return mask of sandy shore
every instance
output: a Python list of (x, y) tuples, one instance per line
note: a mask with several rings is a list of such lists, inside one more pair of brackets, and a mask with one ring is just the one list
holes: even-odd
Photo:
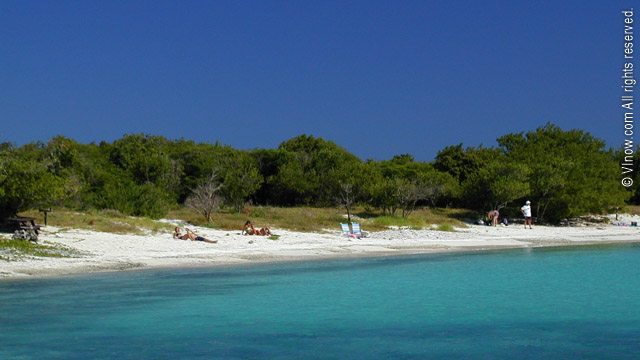
[(274, 229), (274, 233), (281, 236), (276, 240), (258, 236), (242, 236), (239, 231), (226, 231), (192, 227), (199, 234), (205, 237), (218, 240), (217, 244), (172, 239), (172, 234), (122, 235), (81, 230), (62, 231), (51, 227), (47, 228), (40, 237), (40, 242), (47, 244), (60, 244), (78, 251), (83, 255), (70, 258), (26, 258), (19, 261), (0, 261), (0, 278), (39, 277), (92, 272), (169, 267), (218, 266), (267, 262), (365, 256), (394, 255), (514, 248), (640, 242), (640, 228), (636, 227), (607, 225), (582, 227), (553, 227), (537, 226), (532, 229), (524, 229), (520, 224), (506, 227), (473, 226), (451, 232), (428, 230), (397, 229), (371, 233), (368, 237), (360, 239), (349, 239), (340, 235), (338, 229), (321, 233), (303, 233)]

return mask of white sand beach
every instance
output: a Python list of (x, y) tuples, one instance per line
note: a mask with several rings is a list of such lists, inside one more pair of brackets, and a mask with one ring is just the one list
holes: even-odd
[(52, 227), (45, 228), (40, 238), (41, 243), (63, 245), (78, 251), (81, 255), (69, 258), (27, 257), (17, 261), (0, 261), (0, 278), (40, 277), (103, 271), (111, 271), (168, 267), (221, 266), (267, 262), (367, 256), (396, 255), (462, 251), (479, 251), (496, 249), (640, 242), (640, 227), (601, 225), (578, 227), (560, 227), (536, 226), (532, 229), (524, 229), (521, 224), (504, 227), (472, 226), (451, 232), (427, 230), (396, 229), (371, 233), (367, 238), (353, 239), (341, 236), (339, 230), (328, 230), (323, 233), (306, 233), (274, 229), (273, 233), (281, 236), (276, 241), (260, 236), (242, 236), (239, 231), (225, 231), (206, 228), (192, 227), (199, 235), (218, 240), (217, 244), (173, 239), (170, 233), (139, 235), (122, 235), (84, 230), (62, 230)]

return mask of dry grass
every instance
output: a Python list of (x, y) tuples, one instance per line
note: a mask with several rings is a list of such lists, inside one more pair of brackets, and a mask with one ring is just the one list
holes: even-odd
[(169, 218), (183, 220), (195, 225), (222, 229), (227, 230), (241, 230), (245, 222), (250, 219), (256, 228), (268, 226), (272, 228), (299, 231), (321, 231), (324, 229), (334, 229), (338, 227), (340, 222), (344, 222), (340, 211), (334, 208), (322, 208), (300, 207), (285, 208), (275, 207), (252, 207), (246, 207), (243, 212), (239, 213), (232, 211), (222, 211), (214, 214), (211, 223), (207, 224), (203, 216), (189, 208), (182, 208), (171, 211), (167, 216)]
[(467, 216), (470, 211), (462, 209), (436, 209), (427, 208), (423, 209), (419, 209), (413, 212), (407, 217), (382, 215), (374, 213), (370, 214), (368, 230), (376, 231), (386, 229), (391, 226), (408, 227), (414, 229), (418, 229), (429, 228), (433, 225), (439, 226), (446, 225), (448, 229), (453, 229), (454, 227), (463, 228), (467, 226), (460, 220)]
[(622, 212), (628, 213), (634, 215), (640, 215), (640, 206), (636, 205), (626, 205)]
[[(170, 211), (166, 218), (182, 220), (194, 225), (226, 230), (241, 230), (246, 220), (250, 220), (258, 228), (268, 226), (272, 228), (306, 232), (320, 232), (328, 230), (335, 231), (339, 229), (339, 224), (347, 222), (345, 210), (340, 208), (288, 207), (289, 208), (275, 207), (249, 206), (241, 213), (230, 210), (225, 210), (215, 213), (211, 223), (207, 223), (202, 215), (192, 209), (184, 207)], [(64, 228), (74, 228), (122, 234), (143, 234), (172, 231), (173, 226), (150, 219), (127, 216), (112, 210), (96, 210), (85, 212), (80, 212), (64, 209), (54, 209), (48, 216), (48, 225)], [(368, 212), (361, 208), (357, 208), (352, 215), (352, 221), (361, 223), (364, 230), (369, 231), (385, 230), (392, 226), (398, 226), (416, 229), (428, 228), (433, 225), (451, 229), (455, 227), (466, 227), (460, 220), (467, 215), (469, 211), (458, 209), (419, 209), (407, 217), (384, 215), (378, 212)], [(35, 217), (39, 223), (43, 223), (43, 215), (35, 210), (23, 212), (21, 215)]]
[[(173, 211), (166, 217), (174, 219), (180, 219), (195, 225), (230, 230), (241, 230), (245, 220), (251, 220), (256, 227), (268, 226), (272, 228), (311, 232), (319, 232), (329, 229), (334, 230), (339, 229), (339, 223), (346, 223), (346, 212), (340, 208), (292, 207), (288, 208), (270, 207), (248, 207), (241, 213), (225, 211), (214, 214), (211, 224), (207, 224), (203, 217), (192, 209), (182, 208)], [(433, 224), (438, 225), (446, 224), (452, 227), (466, 227), (459, 219), (461, 214), (466, 214), (467, 210), (453, 209), (421, 209), (414, 212), (408, 217), (382, 215), (381, 213), (368, 212), (363, 209), (356, 209), (352, 215), (352, 221), (361, 223), (364, 229), (368, 231), (384, 230), (391, 226), (403, 226), (417, 229), (429, 227)]]
[[(55, 227), (85, 229), (96, 231), (123, 234), (140, 234), (172, 231), (172, 227), (168, 224), (161, 223), (151, 219), (127, 216), (112, 210), (94, 210), (86, 212), (80, 212), (64, 209), (55, 209), (48, 214), (48, 224)], [(29, 210), (20, 215), (35, 217), (39, 223), (44, 224), (43, 215), (35, 210)]]

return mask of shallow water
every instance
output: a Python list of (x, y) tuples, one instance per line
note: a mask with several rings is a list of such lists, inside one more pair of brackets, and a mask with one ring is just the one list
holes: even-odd
[(223, 269), (170, 270), (117, 273), (55, 279), (0, 282), (0, 359), (89, 359), (330, 358), (519, 358), (631, 358), (640, 356), (640, 246), (522, 250), (474, 254), (437, 255), (297, 263)]

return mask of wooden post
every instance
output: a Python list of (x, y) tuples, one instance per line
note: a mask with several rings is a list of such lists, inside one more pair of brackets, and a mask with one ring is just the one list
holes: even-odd
[(47, 226), (48, 214), (48, 213), (52, 211), (51, 207), (46, 209), (39, 209), (39, 213), (40, 212), (44, 213), (44, 225)]

